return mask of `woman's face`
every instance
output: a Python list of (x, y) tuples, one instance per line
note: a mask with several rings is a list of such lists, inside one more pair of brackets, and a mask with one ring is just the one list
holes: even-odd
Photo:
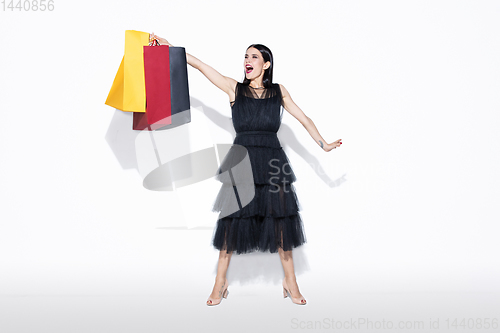
[(244, 67), (246, 75), (246, 78), (251, 80), (260, 76), (263, 76), (265, 69), (269, 68), (270, 64), (269, 60), (265, 63), (262, 55), (260, 51), (255, 48), (251, 47), (246, 51), (244, 63)]

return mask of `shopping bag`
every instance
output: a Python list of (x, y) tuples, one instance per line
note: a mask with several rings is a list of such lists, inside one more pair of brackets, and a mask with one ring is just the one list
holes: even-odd
[(105, 104), (120, 110), (130, 112), (140, 112), (145, 113), (146, 109), (146, 99), (143, 54), (143, 46), (149, 44), (149, 33), (132, 30), (125, 30), (125, 52), (111, 88), (107, 98)]
[(189, 91), (188, 81), (187, 62), (185, 48), (165, 45), (143, 47), (144, 61), (146, 94), (146, 113), (134, 112), (133, 117), (133, 130), (164, 130), (191, 122)]
[(169, 49), (169, 45), (161, 45), (157, 46), (143, 46), (145, 80), (146, 94), (146, 115), (147, 123), (151, 125), (153, 130), (163, 127), (163, 125), (167, 125), (171, 124), (171, 91), (170, 70)]

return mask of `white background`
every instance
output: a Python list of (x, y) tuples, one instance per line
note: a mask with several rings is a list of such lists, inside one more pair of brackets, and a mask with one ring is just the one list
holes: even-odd
[[(445, 329), (446, 318), (497, 318), (500, 271), (498, 233), (499, 166), (500, 10), (499, 1), (140, 1), (54, 1), (54, 11), (0, 11), (0, 189), (1, 209), (0, 242), (0, 305), (5, 316), (0, 322), (2, 332), (74, 332), (247, 331), (263, 330), (293, 331), (325, 318), (385, 320), (440, 320), (440, 329)], [(327, 143), (342, 138), (343, 146), (325, 154), (298, 121), (285, 110), (279, 137), (297, 176), (296, 186), (308, 243), (293, 251), (299, 288), (309, 303), (303, 308), (281, 299), (282, 268), (277, 254), (233, 255), (228, 274), (230, 296), (215, 308), (204, 305), (213, 287), (218, 253), (210, 244), (217, 215), (209, 210), (219, 185), (212, 179), (175, 192), (145, 190), (133, 142), (137, 134), (131, 130), (131, 116), (104, 104), (123, 54), (125, 29), (157, 33), (227, 76), (242, 81), (245, 49), (254, 42), (268, 46), (275, 56), (274, 81), (285, 86), (298, 106), (312, 119)], [(198, 70), (188, 67), (193, 121), (185, 126), (190, 135), (177, 138), (191, 152), (218, 143), (231, 143), (234, 138), (228, 96), (208, 81)]]

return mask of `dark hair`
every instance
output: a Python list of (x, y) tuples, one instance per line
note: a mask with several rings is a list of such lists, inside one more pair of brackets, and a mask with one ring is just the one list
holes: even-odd
[[(247, 49), (251, 48), (255, 48), (260, 51), (263, 57), (264, 61), (264, 63), (268, 61), (270, 61), (270, 66), (265, 71), (263, 77), (263, 84), (265, 88), (269, 88), (272, 86), (273, 68), (273, 57), (272, 53), (270, 49), (264, 45), (260, 44), (251, 44)], [(242, 84), (247, 85), (250, 83), (250, 80), (246, 78), (245, 71), (244, 72), (245, 77), (244, 79), (242, 83)]]

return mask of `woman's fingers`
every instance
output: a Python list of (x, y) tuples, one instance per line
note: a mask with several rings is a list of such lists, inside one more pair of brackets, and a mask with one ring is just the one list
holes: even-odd
[(343, 139), (339, 139), (330, 144), (334, 147), (331, 149), (336, 149), (338, 146), (339, 148), (342, 143), (341, 140)]

